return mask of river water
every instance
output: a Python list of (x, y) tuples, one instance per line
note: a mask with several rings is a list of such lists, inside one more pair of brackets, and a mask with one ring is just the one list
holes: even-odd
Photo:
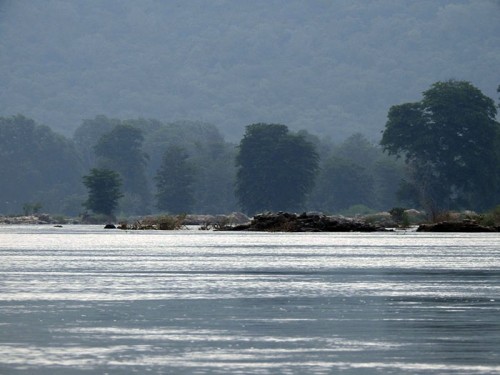
[(0, 226), (0, 374), (352, 374), (500, 374), (500, 234), (348, 233), (309, 234), (205, 232), (196, 230), (167, 232), (106, 230), (94, 226)]

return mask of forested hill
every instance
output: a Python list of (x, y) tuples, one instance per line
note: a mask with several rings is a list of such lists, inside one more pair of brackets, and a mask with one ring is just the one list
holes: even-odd
[(434, 82), (451, 78), (470, 81), (490, 97), (496, 98), (495, 88), (500, 84), (500, 2), (495, 0), (417, 0), (413, 1), (317, 0), (167, 0), (84, 0), (0, 0), (0, 117), (21, 113), (68, 135), (80, 125), (82, 120), (101, 114), (117, 118), (157, 118), (163, 121), (186, 119), (214, 123), (231, 139), (238, 139), (248, 124), (260, 121), (282, 123), (296, 130), (302, 128), (339, 139), (360, 131), (377, 140), (386, 121), (388, 108), (392, 105), (415, 100)]

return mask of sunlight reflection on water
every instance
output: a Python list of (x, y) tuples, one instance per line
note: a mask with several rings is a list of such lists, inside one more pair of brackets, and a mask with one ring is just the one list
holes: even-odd
[(460, 234), (433, 235), (416, 233), (336, 234), (231, 233), (191, 231), (169, 232), (106, 231), (99, 227), (77, 226), (56, 229), (45, 226), (3, 226), (0, 233), (0, 373), (32, 374), (127, 373), (185, 374), (200, 373), (324, 374), (340, 371), (351, 374), (395, 373), (450, 374), (500, 374), (500, 236), (496, 234)]

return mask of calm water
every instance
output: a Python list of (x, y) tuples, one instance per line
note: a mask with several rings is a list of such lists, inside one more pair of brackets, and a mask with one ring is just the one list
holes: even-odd
[(107, 231), (98, 227), (2, 226), (0, 230), (0, 374), (392, 374), (500, 374), (500, 234), (448, 234), (444, 235), (412, 233), (368, 234), (281, 234), (204, 232), (195, 230), (174, 232), (139, 232)]

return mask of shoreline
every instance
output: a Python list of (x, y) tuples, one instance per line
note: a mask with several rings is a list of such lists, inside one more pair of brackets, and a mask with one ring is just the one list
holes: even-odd
[[(178, 230), (192, 226), (196, 226), (198, 230), (216, 231), (289, 232), (397, 232), (402, 231), (421, 232), (464, 233), (500, 233), (500, 225), (484, 225), (472, 219), (459, 217), (449, 220), (443, 220), (433, 223), (421, 222), (404, 225), (399, 224), (382, 213), (365, 217), (345, 217), (341, 215), (326, 215), (314, 213), (304, 213), (300, 214), (281, 212), (273, 213), (269, 212), (256, 215), (250, 218), (240, 213), (234, 213), (226, 215), (167, 215), (149, 216), (119, 221), (113, 220), (106, 222), (85, 222), (78, 218), (68, 218), (46, 214), (0, 216), (0, 225), (52, 225), (59, 228), (65, 225), (101, 225), (109, 229), (134, 230)], [(117, 226), (111, 222), (118, 222)]]

